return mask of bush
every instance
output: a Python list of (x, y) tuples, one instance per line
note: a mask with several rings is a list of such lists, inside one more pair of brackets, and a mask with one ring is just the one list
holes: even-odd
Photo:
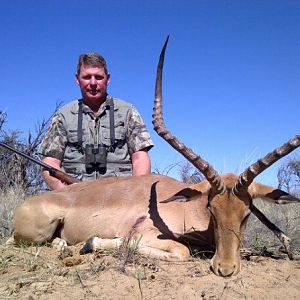
[[(255, 200), (255, 204), (268, 218), (273, 223), (283, 231), (291, 240), (291, 248), (298, 252), (300, 251), (300, 241), (299, 237), (300, 227), (300, 207), (298, 203), (293, 204), (279, 205), (273, 204), (259, 199)], [(256, 250), (261, 250), (264, 248), (268, 248), (266, 249), (283, 246), (275, 235), (253, 215), (251, 215), (248, 221), (245, 236), (244, 243), (244, 247)]]
[[(0, 189), (4, 191), (11, 188), (18, 189), (22, 189), (27, 193), (31, 194), (36, 192), (44, 187), (44, 182), (41, 173), (41, 167), (35, 163), (15, 153), (10, 150), (0, 146)], [(22, 152), (28, 156), (41, 160), (41, 157), (38, 153), (38, 149), (48, 126), (54, 114), (61, 105), (58, 103), (53, 114), (46, 120), (46, 119), (36, 125), (35, 133), (33, 136), (30, 130), (27, 139), (20, 137), (23, 135), (21, 131), (17, 130), (4, 130), (3, 126), (6, 122), (7, 116), (4, 112), (0, 111), (0, 140), (2, 143)]]
[(24, 200), (25, 196), (25, 194), (24, 189), (20, 188), (8, 188), (5, 190), (1, 190), (0, 188), (0, 243), (2, 244), (7, 238), (11, 236), (12, 232), (12, 220), (14, 211), (18, 204)]
[[(28, 195), (32, 195), (45, 188), (45, 184), (41, 174), (41, 168), (37, 164), (30, 161), (5, 148), (0, 146), (0, 230), (0, 240), (1, 242), (11, 235), (12, 231), (12, 219), (15, 208)], [(46, 120), (44, 119), (41, 123), (36, 126), (35, 134), (33, 136), (29, 130), (27, 139), (21, 138), (22, 132), (18, 130), (4, 130), (2, 126), (6, 123), (7, 117), (6, 113), (0, 111), (0, 141), (28, 155), (36, 158), (40, 160), (41, 158), (38, 154), (38, 149), (52, 116)], [(61, 104), (57, 104), (54, 113), (56, 112), (60, 105)]]

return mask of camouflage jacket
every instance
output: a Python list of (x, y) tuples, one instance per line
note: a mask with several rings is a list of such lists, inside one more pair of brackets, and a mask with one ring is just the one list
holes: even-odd
[[(131, 154), (142, 149), (150, 149), (153, 145), (151, 138), (140, 115), (134, 106), (114, 97), (114, 114), (115, 144), (112, 151), (110, 136), (109, 110), (110, 108), (108, 101), (109, 97), (108, 95), (106, 102), (101, 105), (96, 117), (89, 107), (83, 104), (82, 121), (82, 146), (83, 152), (78, 146), (78, 122), (79, 106), (78, 104), (81, 99), (72, 102), (62, 107), (53, 118), (52, 122), (41, 143), (40, 152), (42, 155), (56, 158), (62, 161), (62, 170), (84, 180), (95, 179), (102, 177), (128, 175), (132, 174)], [(86, 145), (104, 145), (107, 150), (107, 158), (106, 168), (95, 168), (92, 170), (86, 168)]]

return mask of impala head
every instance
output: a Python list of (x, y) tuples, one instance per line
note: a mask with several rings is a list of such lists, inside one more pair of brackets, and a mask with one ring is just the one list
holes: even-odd
[(252, 202), (252, 198), (250, 194), (240, 195), (235, 195), (234, 190), (235, 182), (238, 178), (238, 176), (233, 174), (228, 174), (221, 177), (226, 188), (224, 192), (220, 193), (213, 193), (210, 189), (208, 196), (208, 210), (210, 211), (214, 226), (216, 250), (211, 262), (212, 268), (215, 274), (222, 276), (230, 276), (240, 272), (240, 246), (246, 226), (247, 220), (251, 213), (250, 209)]
[(166, 47), (168, 42), (167, 38), (160, 55), (157, 71), (153, 119), (152, 123), (156, 132), (200, 171), (205, 177), (207, 182), (197, 184), (193, 187), (208, 195), (208, 209), (210, 212), (213, 220), (216, 246), (216, 251), (211, 263), (212, 268), (215, 274), (222, 276), (230, 276), (236, 274), (240, 271), (240, 246), (248, 218), (251, 212), (252, 203), (252, 199), (259, 197), (264, 198), (279, 203), (284, 202), (284, 203), (296, 201), (291, 195), (280, 190), (254, 182), (254, 178), (278, 160), (292, 151), (300, 145), (300, 135), (298, 135), (253, 164), (249, 167), (240, 175), (229, 174), (220, 176), (208, 162), (187, 147), (168, 131), (164, 123), (162, 111), (162, 72)]

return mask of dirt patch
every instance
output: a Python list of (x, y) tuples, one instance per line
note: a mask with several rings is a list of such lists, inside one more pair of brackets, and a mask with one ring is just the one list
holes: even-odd
[(193, 258), (189, 262), (179, 263), (171, 263), (138, 258), (133, 262), (125, 264), (125, 259), (114, 253), (102, 252), (79, 256), (80, 246), (72, 247), (66, 253), (59, 253), (55, 250), (46, 246), (23, 248), (0, 246), (0, 299), (119, 299), (284, 299), (300, 299), (300, 261), (298, 256), (295, 261), (290, 261), (286, 258), (277, 259), (257, 256), (250, 256), (242, 261), (242, 272), (236, 276), (226, 279), (214, 275), (209, 269), (209, 260)]

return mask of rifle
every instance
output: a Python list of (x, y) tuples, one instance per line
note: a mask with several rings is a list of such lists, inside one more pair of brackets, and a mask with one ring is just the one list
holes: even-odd
[(21, 156), (41, 166), (46, 170), (50, 172), (49, 173), (51, 176), (56, 178), (69, 185), (70, 184), (81, 182), (80, 180), (71, 176), (66, 173), (51, 166), (45, 163), (26, 154), (4, 143), (0, 142), (0, 146), (2, 146), (7, 149), (11, 150), (11, 151), (16, 153)]

